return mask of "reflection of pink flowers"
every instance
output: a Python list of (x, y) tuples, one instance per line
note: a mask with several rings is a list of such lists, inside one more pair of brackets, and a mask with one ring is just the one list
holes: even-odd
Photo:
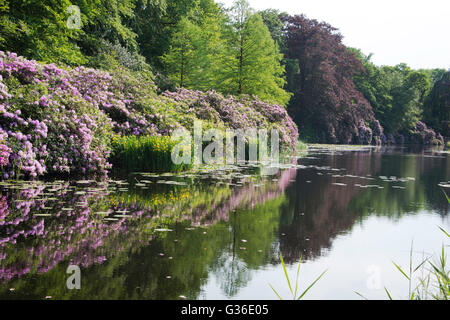
[[(101, 192), (95, 195), (75, 195), (67, 189), (68, 184), (56, 186), (62, 190), (58, 194), (58, 202), (63, 199), (65, 204), (56, 204), (53, 213), (57, 219), (46, 219), (33, 217), (44, 207), (49, 205), (48, 200), (44, 199), (39, 199), (45, 191), (45, 184), (29, 189), (20, 190), (18, 194), (12, 193), (8, 197), (0, 196), (0, 280), (6, 281), (30, 273), (45, 273), (52, 269), (60, 262), (69, 259), (74, 264), (84, 267), (94, 264), (101, 264), (111, 255), (121, 251), (116, 247), (123, 246), (122, 242), (117, 240), (119, 236), (127, 235), (132, 238), (128, 233), (125, 219), (112, 223), (101, 223), (92, 218), (92, 213), (88, 205), (88, 200), (94, 200), (106, 196)], [(66, 212), (61, 210), (64, 205), (74, 207), (73, 211)], [(106, 245), (111, 250), (105, 250)], [(79, 206), (82, 202), (86, 206)], [(27, 253), (22, 255), (16, 252)]]
[(2, 225), (6, 217), (9, 213), (8, 206), (7, 202), (6, 197), (0, 195), (0, 225)]
[[(208, 206), (190, 204), (181, 206), (179, 202), (169, 202), (156, 206), (149, 206), (133, 197), (133, 201), (116, 201), (108, 195), (107, 186), (96, 188), (96, 193), (77, 194), (66, 181), (51, 186), (55, 193), (56, 201), (43, 196), (48, 192), (48, 184), (37, 183), (28, 189), (20, 189), (0, 196), (0, 281), (5, 282), (24, 275), (45, 273), (54, 268), (61, 262), (69, 262), (84, 268), (96, 264), (101, 264), (122, 252), (138, 246), (145, 246), (154, 238), (146, 233), (150, 220), (152, 225), (160, 225), (183, 219), (191, 220), (195, 224), (207, 225), (220, 221), (227, 221), (231, 211), (239, 207), (252, 207), (279, 196), (288, 185), (296, 173), (295, 168), (281, 172), (278, 182), (264, 181), (262, 188), (256, 188), (250, 183), (244, 187), (233, 189), (230, 196)], [(109, 221), (100, 218), (94, 213), (99, 211), (118, 212), (126, 211), (130, 217)], [(51, 215), (45, 218), (36, 216), (43, 211)], [(184, 216), (178, 216), (176, 212), (183, 212)], [(174, 220), (165, 218), (170, 215)], [(72, 210), (62, 210), (68, 207)]]

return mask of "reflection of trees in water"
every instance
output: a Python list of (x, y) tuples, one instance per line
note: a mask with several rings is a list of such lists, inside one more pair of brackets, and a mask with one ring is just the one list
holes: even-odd
[[(406, 214), (414, 214), (423, 210), (436, 212), (442, 216), (448, 215), (448, 202), (446, 201), (441, 189), (438, 185), (440, 181), (446, 181), (449, 177), (449, 158), (438, 153), (423, 152), (414, 154), (403, 154), (399, 152), (390, 152), (383, 156), (382, 168), (375, 174), (378, 176), (396, 176), (396, 180), (388, 182), (384, 181), (376, 182), (385, 188), (376, 191), (366, 190), (353, 200), (350, 205), (352, 209), (360, 211), (363, 216), (373, 215), (384, 216), (397, 219)], [(404, 182), (398, 181), (398, 178), (406, 178), (408, 177), (415, 178), (415, 181)], [(393, 189), (392, 186), (402, 186), (407, 189)]]
[(246, 285), (251, 279), (252, 270), (258, 269), (265, 265), (272, 263), (274, 259), (274, 252), (273, 245), (276, 241), (276, 233), (278, 229), (280, 217), (280, 208), (286, 200), (284, 196), (280, 196), (277, 198), (267, 201), (263, 204), (255, 206), (252, 210), (238, 210), (230, 214), (228, 225), (228, 233), (223, 235), (226, 237), (225, 246), (222, 248), (221, 253), (215, 260), (211, 262), (210, 267), (215, 276), (218, 283), (227, 296), (231, 297), (237, 294), (238, 290)]
[[(446, 216), (448, 206), (437, 184), (449, 178), (449, 158), (425, 158), (409, 155), (382, 154), (377, 152), (357, 152), (324, 156), (310, 162), (314, 165), (333, 168), (349, 168), (345, 171), (335, 171), (314, 169), (286, 170), (276, 179), (254, 180), (242, 186), (210, 185), (203, 183), (191, 193), (191, 199), (174, 195), (174, 204), (164, 202), (159, 208), (149, 207), (149, 203), (160, 198), (149, 198), (145, 190), (131, 190), (126, 197), (115, 194), (104, 194), (96, 190), (82, 194), (73, 194), (77, 190), (64, 188), (57, 198), (66, 202), (55, 206), (50, 217), (33, 217), (37, 209), (47, 205), (45, 191), (38, 188), (20, 191), (22, 201), (8, 193), (0, 198), (0, 220), (5, 221), (0, 227), (0, 267), (5, 284), (0, 285), (0, 298), (11, 297), (9, 287), (16, 288), (15, 294), (35, 298), (41, 298), (50, 295), (57, 298), (166, 299), (177, 299), (180, 294), (195, 299), (210, 275), (214, 275), (222, 290), (231, 298), (251, 280), (252, 271), (272, 263), (278, 263), (277, 254), (280, 249), (287, 263), (297, 262), (301, 255), (311, 260), (330, 246), (336, 235), (349, 231), (355, 223), (368, 215), (377, 214), (393, 217), (423, 209), (433, 209)], [(66, 269), (70, 260), (83, 265), (83, 290), (70, 292), (65, 289)], [(367, 175), (379, 176), (416, 177), (416, 182), (408, 182), (407, 190), (394, 190), (389, 187), (390, 182), (368, 180)], [(111, 209), (115, 211), (128, 210), (134, 217), (107, 222), (94, 213)], [(361, 189), (356, 184), (380, 184), (385, 189)], [(156, 227), (168, 227), (174, 232), (151, 234)], [(209, 227), (186, 230), (192, 223)], [(62, 214), (61, 209), (68, 206), (74, 209)], [(335, 186), (331, 182), (343, 182), (348, 186)], [(347, 174), (360, 177), (333, 177)], [(311, 160), (300, 160), (304, 164)]]
[[(356, 221), (361, 221), (369, 215), (377, 215), (398, 218), (405, 214), (414, 214), (423, 209), (432, 210), (446, 216), (449, 207), (437, 183), (449, 178), (449, 157), (429, 157), (439, 155), (426, 153), (424, 157), (396, 152), (389, 152), (385, 154), (378, 152), (349, 153), (339, 156), (326, 156), (321, 158), (319, 166), (328, 166), (332, 168), (349, 168), (344, 172), (338, 172), (339, 175), (351, 175), (360, 177), (350, 177), (333, 178), (334, 172), (329, 174), (325, 171), (319, 171), (315, 169), (305, 169), (298, 172), (297, 181), (286, 190), (288, 204), (283, 208), (280, 229), (285, 235), (280, 237), (280, 245), (282, 254), (286, 261), (291, 263), (297, 261), (302, 255), (306, 259), (312, 259), (321, 255), (322, 251), (330, 248), (334, 238), (338, 235), (349, 231)], [(414, 177), (416, 181), (402, 182), (385, 182), (378, 178), (380, 176), (401, 178)], [(385, 188), (360, 188), (354, 184), (369, 185), (378, 185)], [(392, 185), (406, 186), (406, 189), (393, 189)], [(344, 183), (348, 186), (336, 186), (333, 182)], [(369, 178), (370, 174), (376, 180), (368, 180), (361, 177)], [(313, 183), (306, 183), (309, 179)], [(325, 174), (320, 176), (317, 172)]]
[(218, 270), (220, 270), (220, 274), (216, 274), (221, 288), (225, 293), (229, 297), (233, 297), (238, 293), (239, 289), (245, 286), (249, 282), (251, 278), (250, 273), (245, 262), (237, 258), (233, 255), (230, 256), (228, 253), (223, 253), (216, 261), (214, 267)]
[[(312, 259), (321, 254), (322, 249), (330, 248), (333, 238), (337, 235), (350, 229), (358, 216), (358, 212), (348, 212), (348, 205), (352, 199), (360, 193), (361, 189), (350, 184), (346, 186), (334, 186), (331, 182), (344, 181), (344, 179), (332, 178), (332, 175), (341, 174), (348, 174), (365, 177), (375, 171), (379, 166), (379, 162), (369, 153), (360, 152), (335, 156), (326, 156), (318, 165), (323, 167), (327, 166), (334, 169), (353, 168), (345, 172), (341, 171), (319, 170), (314, 168), (298, 170), (296, 182), (289, 187), (286, 192), (288, 203), (282, 210), (282, 218), (280, 226), (280, 233), (285, 235), (280, 236), (280, 249), (286, 262), (291, 263), (298, 261), (302, 255), (306, 259)], [(316, 174), (321, 172), (323, 175)]]
[[(234, 263), (240, 262), (258, 267), (270, 250), (271, 237), (279, 219), (276, 209), (274, 215), (265, 215), (260, 225), (254, 225), (258, 214), (250, 215), (243, 208), (251, 208), (278, 197), (283, 191), (290, 177), (274, 182), (269, 180), (259, 181), (260, 187), (249, 185), (230, 189), (219, 201), (210, 201), (211, 197), (199, 197), (191, 209), (195, 222), (212, 225), (209, 229), (198, 228), (187, 231), (192, 221), (177, 221), (179, 217), (169, 203), (163, 205), (158, 209), (146, 207), (138, 196), (127, 197), (127, 201), (121, 202), (119, 197), (96, 191), (77, 193), (66, 184), (58, 196), (57, 205), (50, 210), (52, 217), (35, 217), (36, 213), (49, 204), (43, 188), (20, 191), (20, 198), (25, 200), (26, 210), (19, 210), (15, 204), (18, 197), (15, 192), (8, 192), (1, 199), (2, 203), (8, 200), (1, 213), (1, 217), (5, 222), (0, 227), (2, 245), (0, 249), (0, 266), (5, 283), (0, 286), (0, 297), (10, 298), (9, 288), (14, 286), (16, 296), (20, 294), (32, 298), (40, 298), (50, 295), (57, 298), (160, 299), (176, 299), (180, 293), (195, 298), (208, 275), (208, 266), (214, 267), (216, 257), (229, 249), (229, 226), (233, 223), (232, 233), (239, 239), (248, 239), (248, 251), (233, 246), (236, 253)], [(81, 291), (69, 291), (65, 289), (66, 269), (69, 262), (82, 265), (83, 282)], [(115, 221), (104, 221), (95, 212), (125, 211), (132, 218), (121, 218)], [(246, 282), (246, 274), (232, 269), (231, 276), (237, 276), (229, 287), (240, 287), (238, 278)], [(153, 237), (150, 231), (163, 225), (175, 231)], [(240, 211), (229, 223), (229, 211)], [(63, 213), (62, 208), (70, 206), (71, 210)], [(280, 206), (281, 201), (275, 200), (276, 206)], [(257, 248), (263, 252), (255, 255)], [(206, 193), (211, 192), (208, 188), (203, 188)]]

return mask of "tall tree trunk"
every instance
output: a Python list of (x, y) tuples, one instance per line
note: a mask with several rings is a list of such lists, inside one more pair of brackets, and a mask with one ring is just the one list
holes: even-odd
[(181, 64), (180, 81), (180, 88), (183, 88), (184, 74), (184, 68), (185, 60), (184, 62), (185, 45), (183, 41), (181, 51)]
[(238, 93), (239, 95), (242, 94), (242, 84), (243, 80), (242, 78), (243, 72), (243, 53), (244, 47), (243, 49), (244, 42), (243, 37), (241, 34), (240, 41), (240, 47), (239, 66), (239, 82)]

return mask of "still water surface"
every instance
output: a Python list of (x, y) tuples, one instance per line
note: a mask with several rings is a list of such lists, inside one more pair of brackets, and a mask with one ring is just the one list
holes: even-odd
[[(301, 288), (306, 288), (323, 270), (328, 271), (304, 298), (309, 299), (361, 299), (355, 291), (370, 299), (386, 299), (385, 286), (396, 299), (407, 298), (408, 283), (395, 268), (392, 261), (408, 269), (411, 244), (414, 263), (439, 251), (446, 240), (437, 226), (450, 230), (447, 202), (439, 184), (450, 180), (450, 156), (445, 152), (399, 149), (374, 149), (354, 150), (311, 148), (307, 157), (298, 158), (297, 164), (285, 166), (277, 176), (262, 177), (255, 167), (176, 175), (135, 174), (126, 179), (98, 183), (90, 181), (10, 182), (0, 184), (0, 299), (277, 299), (269, 283), (286, 299), (290, 295), (279, 258), (280, 252), (288, 266), (289, 275), (295, 276), (298, 261), (302, 256)], [(81, 290), (68, 290), (66, 285), (68, 265), (78, 265), (81, 269)]]

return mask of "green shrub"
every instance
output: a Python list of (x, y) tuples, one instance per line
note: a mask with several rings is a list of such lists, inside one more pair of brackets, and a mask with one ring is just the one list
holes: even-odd
[(174, 164), (171, 157), (172, 151), (177, 144), (177, 142), (171, 140), (171, 137), (165, 136), (144, 136), (140, 137), (136, 136), (117, 136), (113, 138), (112, 146), (113, 150), (111, 159), (112, 163), (129, 172), (143, 171), (146, 172), (178, 172), (189, 169), (190, 165), (183, 164), (179, 165)]

